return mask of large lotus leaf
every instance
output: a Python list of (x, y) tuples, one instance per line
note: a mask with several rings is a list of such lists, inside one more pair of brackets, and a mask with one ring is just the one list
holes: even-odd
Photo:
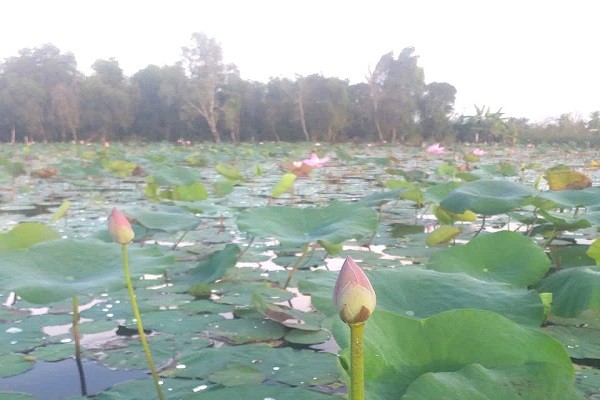
[(578, 267), (562, 270), (552, 274), (540, 281), (535, 287), (539, 292), (549, 292), (553, 293), (553, 298), (552, 313), (562, 317), (574, 317), (578, 315), (582, 312), (589, 309), (600, 310), (600, 268), (591, 266), (587, 267)]
[[(121, 288), (124, 283), (123, 270), (121, 258), (121, 246), (113, 243), (106, 243), (93, 239), (81, 240), (66, 239), (39, 243), (27, 249), (4, 252), (0, 260), (0, 288), (7, 290), (14, 291), (25, 300), (33, 303), (44, 304), (69, 298), (75, 295), (103, 292)], [(137, 248), (129, 245), (129, 260), (132, 274), (164, 272), (174, 261), (172, 257), (163, 255), (157, 247)]]
[(487, 310), (497, 312), (518, 323), (531, 326), (539, 327), (543, 318), (543, 307), (538, 293), (532, 290), (517, 289), (509, 284), (479, 280), (462, 273), (445, 273), (414, 267), (408, 267), (390, 270), (376, 270), (369, 273), (370, 280), (377, 294), (377, 303), (378, 308), (417, 318), (425, 318), (444, 311), (469, 308)]
[(149, 172), (151, 176), (147, 180), (160, 186), (186, 186), (200, 181), (197, 169), (179, 166), (171, 166), (161, 165), (160, 168)]
[(154, 230), (171, 231), (190, 230), (195, 228), (201, 220), (193, 214), (182, 208), (162, 205), (155, 209), (148, 209), (138, 208), (128, 209), (124, 211), (128, 216), (132, 218), (134, 222), (148, 229)]
[(488, 369), (479, 364), (471, 364), (457, 371), (431, 373), (423, 374), (411, 384), (402, 399), (403, 400), (441, 399), (448, 400), (490, 400), (504, 400), (525, 399), (532, 400), (563, 399), (575, 400), (584, 398), (575, 393), (574, 388), (569, 386), (563, 372), (558, 370), (554, 364), (546, 363), (535, 363), (501, 368)]
[(17, 225), (12, 229), (5, 233), (0, 233), (0, 252), (9, 250), (24, 249), (34, 244), (46, 241), (57, 239), (60, 237), (60, 233), (45, 224), (34, 222), (25, 222)]
[(7, 392), (3, 391), (1, 392), (0, 393), (0, 400), (37, 400), (33, 397), (27, 394), (15, 392)]
[(479, 236), (464, 245), (447, 248), (433, 254), (430, 258), (428, 268), (443, 272), (464, 272), (476, 278), (489, 281), (493, 280), (509, 283), (518, 287), (527, 287), (533, 284), (543, 277), (550, 268), (550, 261), (544, 252), (533, 240), (518, 233), (507, 231), (501, 231), (494, 233)]
[(527, 198), (536, 194), (534, 190), (521, 184), (499, 179), (483, 179), (476, 181), (466, 183), (452, 191), (440, 204), (444, 210), (454, 213), (461, 214), (467, 210), (470, 210), (475, 213), (490, 216), (505, 213), (513, 210), (523, 204)]
[(18, 354), (14, 353), (10, 354), (0, 355), (0, 378), (21, 374), (26, 371), (30, 369), (34, 366), (34, 360), (28, 358), (23, 354)]
[(175, 377), (192, 378), (207, 378), (214, 373), (227, 368), (232, 364), (251, 366), (266, 376), (271, 381), (275, 381), (297, 386), (307, 386), (331, 383), (339, 379), (339, 374), (335, 355), (327, 353), (319, 353), (309, 350), (294, 350), (290, 348), (274, 348), (270, 346), (261, 344), (253, 344), (238, 346), (222, 346), (218, 348), (207, 348), (195, 354), (185, 355), (179, 360), (180, 364), (186, 365), (186, 369), (175, 369), (170, 371)]
[(547, 170), (544, 176), (548, 183), (551, 190), (559, 191), (571, 189), (575, 190), (582, 189), (592, 186), (592, 181), (588, 176), (578, 171), (565, 168), (557, 168), (555, 167)]
[(554, 246), (550, 248), (548, 253), (554, 267), (560, 269), (583, 266), (587, 266), (595, 264), (595, 260), (586, 253), (591, 246), (583, 245), (570, 245), (568, 246)]
[(596, 186), (597, 187), (591, 187), (579, 190), (570, 190), (552, 191), (542, 192), (538, 197), (554, 202), (558, 206), (567, 208), (584, 207), (596, 205), (600, 203), (600, 187)]
[[(129, 380), (114, 386), (94, 396), (93, 400), (129, 400), (152, 399), (157, 398), (156, 390), (151, 376), (144, 379)], [(161, 386), (166, 400), (187, 399), (202, 388), (208, 387), (211, 382), (182, 379), (173, 379), (161, 377), (159, 381), (163, 382)], [(89, 400), (90, 397), (70, 397), (66, 400)]]
[(237, 220), (239, 229), (256, 235), (267, 237), (276, 237), (282, 244), (295, 245), (302, 245), (312, 243), (321, 240), (333, 243), (340, 243), (353, 238), (358, 239), (371, 236), (377, 227), (378, 221), (377, 213), (369, 208), (354, 204), (335, 201), (324, 207), (314, 207), (304, 208), (281, 206), (275, 206), (259, 207), (246, 210), (240, 213)]
[[(435, 385), (429, 393), (418, 380), (430, 378), (426, 375), (454, 372), (477, 363), (483, 368), (475, 367), (479, 373), (463, 373), (453, 378), (470, 382), (463, 388), (457, 384), (450, 386), (464, 395), (450, 398), (475, 399), (503, 399), (509, 397), (470, 397), (469, 390), (482, 384), (488, 393), (492, 386), (497, 388), (498, 393), (503, 393), (507, 381), (514, 386), (524, 383), (519, 389), (524, 392), (523, 398), (565, 400), (565, 393), (572, 393), (574, 371), (570, 360), (562, 345), (547, 335), (537, 330), (524, 327), (495, 313), (478, 310), (451, 310), (420, 321), (385, 311), (376, 311), (366, 323), (364, 342), (366, 397), (372, 400), (383, 400), (398, 399), (409, 391), (412, 384), (429, 394), (419, 398), (445, 398), (436, 396)], [(333, 335), (342, 348), (341, 357), (342, 366), (347, 372), (349, 364), (349, 331), (347, 326), (340, 321), (334, 326)], [(543, 393), (545, 397), (535, 397), (538, 392)]]
[(581, 324), (576, 326), (572, 325), (557, 325), (551, 324), (543, 328), (544, 332), (550, 335), (563, 344), (570, 357), (577, 359), (600, 359), (600, 329), (590, 327), (585, 324)]
[(283, 337), (286, 331), (284, 327), (276, 322), (271, 320), (254, 318), (241, 318), (239, 319), (224, 320), (213, 322), (207, 325), (206, 330), (207, 335), (211, 338), (216, 339), (230, 343), (240, 345), (238, 344), (252, 343), (275, 340)]
[(331, 400), (340, 399), (340, 397), (330, 395), (299, 387), (293, 387), (282, 385), (274, 385), (271, 384), (267, 385), (243, 386), (235, 387), (217, 388), (203, 391), (189, 397), (186, 397), (185, 400), (213, 400), (236, 399), (248, 399), (265, 400), (269, 399), (286, 400)]

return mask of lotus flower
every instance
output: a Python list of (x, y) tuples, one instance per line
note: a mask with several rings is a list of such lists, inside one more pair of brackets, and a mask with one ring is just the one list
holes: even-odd
[(120, 244), (125, 245), (129, 243), (134, 239), (135, 235), (129, 222), (125, 215), (123, 214), (115, 207), (110, 214), (108, 220), (108, 229), (110, 233), (113, 237), (115, 241)]
[(427, 148), (427, 152), (430, 154), (434, 154), (439, 155), (445, 154), (445, 148), (438, 143), (436, 143), (431, 145)]
[(475, 148), (472, 153), (477, 156), (482, 156), (486, 154), (486, 151), (483, 150), (479, 148)]
[(309, 158), (302, 161), (302, 163), (303, 163), (311, 167), (315, 167), (319, 168), (324, 166), (326, 163), (330, 161), (330, 157), (319, 158), (315, 151), (312, 151)]
[(336, 282), (333, 293), (333, 299), (334, 305), (342, 321), (351, 324), (361, 323), (367, 320), (375, 309), (376, 303), (376, 294), (367, 276), (349, 255), (343, 264)]

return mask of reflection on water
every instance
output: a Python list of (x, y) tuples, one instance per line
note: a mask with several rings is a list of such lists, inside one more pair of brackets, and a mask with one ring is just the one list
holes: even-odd
[[(70, 397), (82, 395), (81, 390), (79, 373), (74, 359), (69, 359), (56, 362), (36, 362), (32, 369), (23, 374), (0, 379), (0, 391), (15, 391), (29, 394), (38, 399), (51, 400), (62, 400)], [(111, 370), (92, 361), (83, 361), (83, 367), (85, 374), (88, 395), (95, 395), (119, 383), (131, 380), (143, 378), (148, 376), (147, 371), (143, 370)]]

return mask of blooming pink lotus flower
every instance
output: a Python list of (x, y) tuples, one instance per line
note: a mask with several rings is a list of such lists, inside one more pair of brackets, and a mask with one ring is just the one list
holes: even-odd
[(334, 287), (333, 294), (333, 303), (342, 321), (351, 324), (365, 322), (370, 316), (374, 310), (376, 305), (376, 294), (367, 276), (363, 271), (349, 255), (343, 264)]
[(135, 235), (133, 231), (130, 223), (124, 214), (123, 214), (115, 207), (110, 214), (108, 220), (108, 229), (110, 233), (113, 237), (116, 242), (123, 245), (130, 243), (134, 239)]
[(486, 154), (486, 151), (483, 150), (479, 148), (475, 148), (472, 153), (477, 156), (482, 156)]
[(302, 163), (303, 163), (311, 167), (315, 167), (319, 168), (324, 166), (326, 163), (330, 161), (330, 157), (319, 158), (316, 152), (312, 151), (309, 158), (302, 161)]
[(436, 143), (431, 145), (427, 148), (427, 152), (430, 154), (434, 154), (439, 155), (445, 154), (445, 148), (438, 143)]

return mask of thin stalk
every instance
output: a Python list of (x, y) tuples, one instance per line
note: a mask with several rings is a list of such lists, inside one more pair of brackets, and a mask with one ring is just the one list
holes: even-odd
[(74, 339), (75, 347), (75, 359), (77, 366), (79, 374), (80, 381), (80, 385), (82, 396), (87, 396), (87, 388), (84, 371), (82, 363), (81, 354), (81, 350), (80, 337), (78, 328), (80, 316), (79, 317), (78, 301), (78, 297), (74, 295), (72, 302), (73, 315), (72, 322), (72, 334)]
[(126, 244), (122, 246), (122, 257), (124, 269), (124, 273), (129, 296), (133, 311), (136, 321), (141, 343), (143, 347), (158, 396), (159, 400), (164, 400), (164, 398), (160, 384), (159, 379), (153, 360), (152, 356), (145, 334), (141, 317), (139, 311), (134, 290), (132, 285), (129, 267), (127, 246)]
[(287, 289), (287, 288), (291, 282), (301, 263), (304, 259), (308, 253), (308, 250), (310, 246), (310, 244), (306, 244), (304, 248), (303, 253), (297, 258), (290, 271), (283, 287), (283, 289)]
[(351, 383), (349, 400), (364, 400), (365, 396), (364, 385), (364, 366), (363, 343), (364, 322), (349, 324), (350, 329), (351, 349), (351, 367), (350, 371)]

